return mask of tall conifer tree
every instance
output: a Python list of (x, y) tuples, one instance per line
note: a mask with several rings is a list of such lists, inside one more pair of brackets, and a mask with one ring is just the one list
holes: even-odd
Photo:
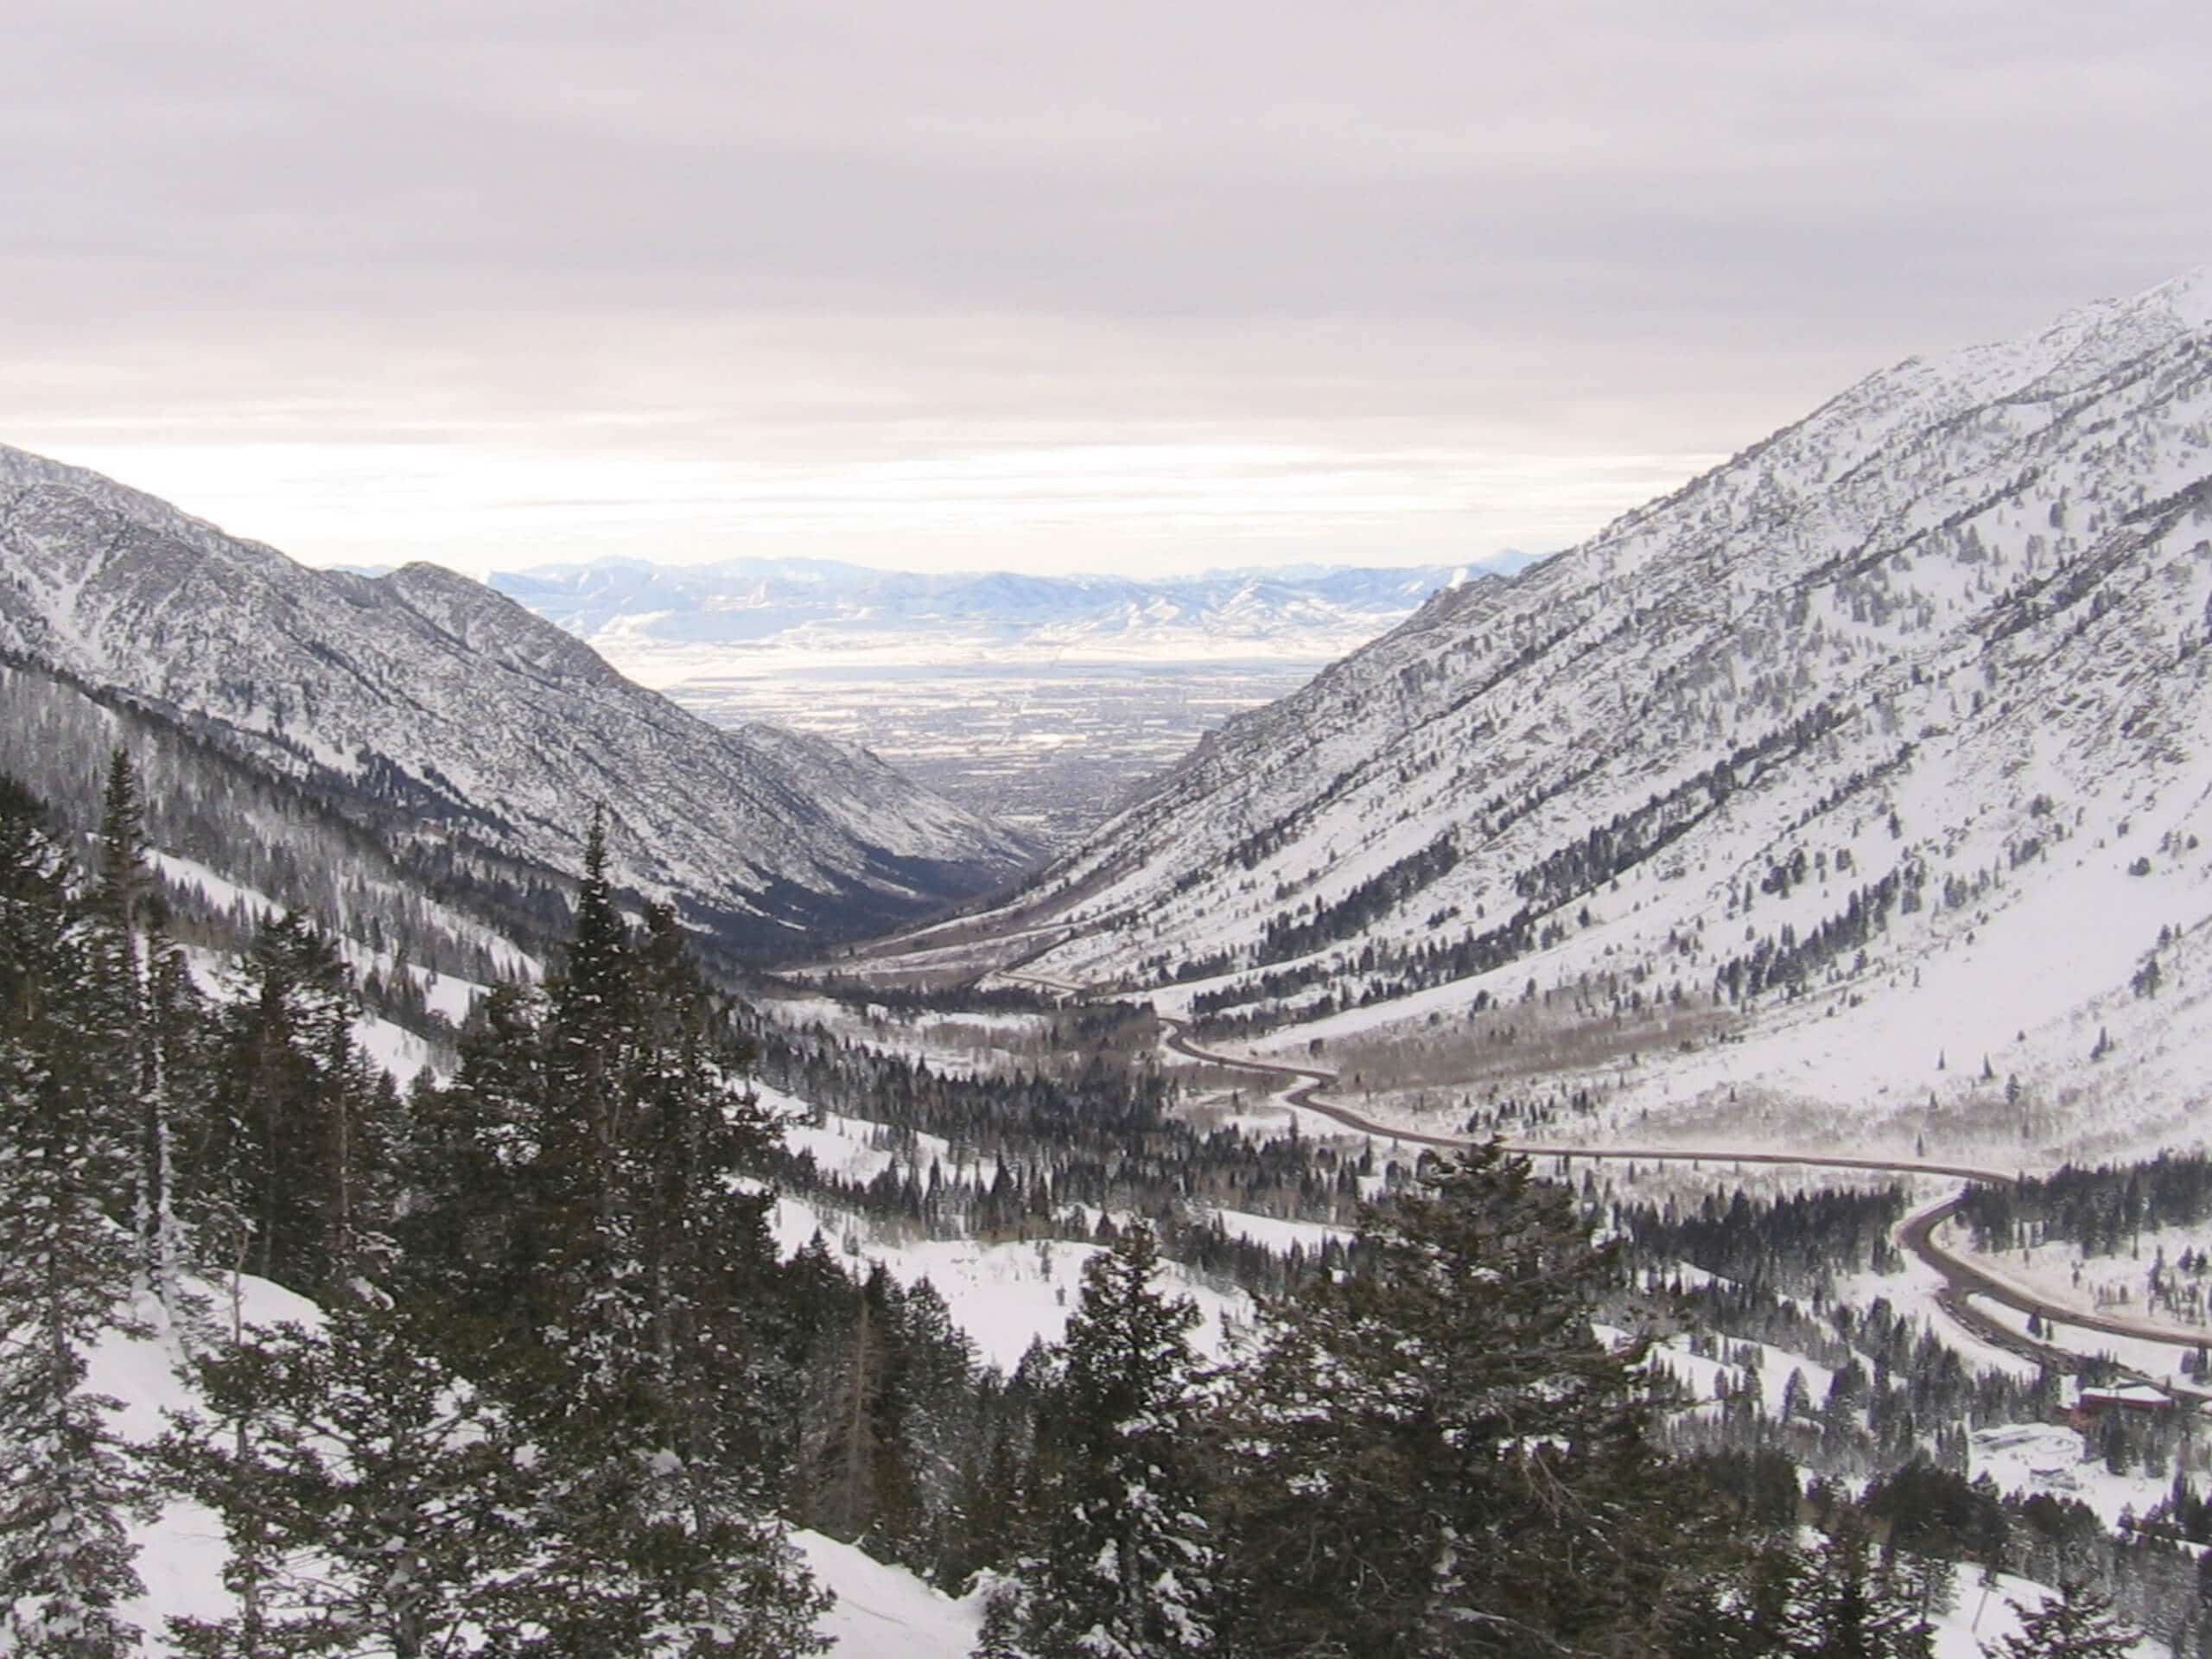
[(236, 998), (225, 1015), (226, 1114), (212, 1127), (204, 1159), (208, 1180), (233, 1192), (249, 1242), (242, 1261), (249, 1271), (312, 1292), (362, 1271), (385, 1253), (390, 1164), (397, 1135), (396, 1103), (353, 1038), (356, 1002), (348, 972), (334, 940), (296, 911), (262, 925), (239, 971)]
[(1395, 1652), (1522, 1656), (1648, 1647), (1678, 1598), (1695, 1594), (1710, 1562), (1692, 1489), (1646, 1438), (1650, 1407), (1633, 1351), (1610, 1347), (1592, 1331), (1591, 1308), (1613, 1269), (1573, 1211), (1571, 1197), (1492, 1144), (1426, 1173), (1420, 1191), (1367, 1215), (1358, 1270), (1267, 1310), (1262, 1351), (1236, 1381), (1220, 1435), (1226, 1468), (1227, 1646), (1255, 1658)]
[(2117, 1617), (2109, 1599), (2085, 1586), (2070, 1586), (2033, 1610), (2014, 1604), (2021, 1617), (2022, 1630), (1983, 1648), (1994, 1659), (2126, 1659), (2136, 1651), (2140, 1633), (2129, 1628)]
[(111, 1659), (136, 1649), (138, 1633), (120, 1614), (120, 1603), (141, 1590), (123, 1521), (144, 1502), (110, 1420), (117, 1402), (86, 1391), (86, 1355), (108, 1330), (130, 1327), (132, 1266), (129, 1241), (104, 1211), (127, 1156), (104, 1085), (112, 1082), (93, 982), (92, 930), (76, 912), (67, 860), (42, 830), (35, 804), (10, 780), (0, 777), (0, 1634), (6, 1650), (44, 1659)]
[(91, 897), (92, 990), (99, 1015), (109, 1030), (103, 1052), (111, 1102), (127, 1147), (122, 1203), (130, 1219), (138, 1279), (172, 1315), (181, 1311), (181, 1280), (193, 1255), (176, 1170), (181, 1146), (188, 1144), (206, 1087), (207, 1061), (201, 1036), (205, 1014), (180, 950), (168, 936), (145, 831), (142, 788), (125, 750), (113, 750), (102, 799), (99, 868)]
[[(1197, 1407), (1189, 1336), (1200, 1317), (1190, 1300), (1163, 1297), (1153, 1283), (1160, 1262), (1151, 1231), (1135, 1224), (1086, 1265), (1080, 1300), (1065, 1332), (1063, 1379), (1054, 1408), (1060, 1421), (1063, 1461), (1043, 1500), (1049, 1512), (1039, 1553), (1018, 1568), (1019, 1649), (1039, 1659), (1160, 1659), (1207, 1652), (1213, 1643), (1216, 1560), (1206, 1523), (1192, 1438)], [(1003, 1616), (994, 1638), (1007, 1641)]]
[(607, 875), (604, 815), (594, 817), (575, 922), (540, 1040), (543, 1099), (525, 1179), (543, 1257), (537, 1272), (550, 1297), (530, 1395), (513, 1402), (541, 1452), (531, 1522), (534, 1563), (523, 1580), (534, 1634), (518, 1651), (566, 1659), (607, 1654), (747, 1659), (811, 1651), (822, 1600), (784, 1539), (766, 1455), (776, 1435), (756, 1370), (770, 1345), (753, 1326), (759, 1287), (775, 1274), (761, 1200), (732, 1179), (766, 1141), (766, 1122), (740, 1083), (744, 1056), (684, 947), (672, 912), (655, 911), (641, 947), (616, 910)]

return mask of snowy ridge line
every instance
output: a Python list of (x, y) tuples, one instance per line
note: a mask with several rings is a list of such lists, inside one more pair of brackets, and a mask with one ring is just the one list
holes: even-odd
[(643, 683), (661, 686), (737, 663), (751, 674), (846, 662), (932, 666), (1172, 663), (1233, 657), (1320, 664), (1346, 653), (1415, 609), (1433, 592), (1526, 561), (1509, 551), (1485, 567), (1440, 565), (1224, 570), (1147, 580), (1107, 575), (1035, 575), (996, 572), (936, 574), (885, 570), (823, 560), (741, 558), (702, 565), (660, 565), (638, 560), (607, 560), (493, 573), (488, 584), (594, 645)]
[(154, 711), (226, 756), (380, 835), (397, 850), (527, 883), (557, 887), (578, 868), (583, 815), (603, 801), (615, 866), (626, 887), (680, 905), (690, 920), (742, 952), (790, 951), (798, 941), (882, 931), (987, 891), (1027, 866), (1037, 850), (1027, 837), (915, 784), (862, 750), (768, 726), (725, 732), (626, 679), (584, 645), (484, 586), (425, 563), (374, 577), (302, 567), (273, 549), (240, 541), (93, 474), (0, 445), (0, 486), (11, 495), (0, 547), (0, 656)]
[[(1942, 1143), (1969, 1163), (2144, 1149), (2201, 1135), (2212, 1020), (2212, 756), (2193, 740), (2212, 715), (2212, 275), (2074, 313), (2030, 340), (1885, 368), (1676, 492), (1517, 576), (1457, 588), (1285, 701), (1236, 719), (1091, 838), (963, 930), (971, 957), (1130, 992), (1268, 1052), (1324, 1038), (1335, 1055), (1358, 1054), (1378, 1107), (1478, 1053), (1485, 1080), (1587, 1092), (1601, 1139), (1728, 1144), (1751, 1120), (1777, 1145)], [(957, 934), (943, 933), (928, 968), (951, 972)]]

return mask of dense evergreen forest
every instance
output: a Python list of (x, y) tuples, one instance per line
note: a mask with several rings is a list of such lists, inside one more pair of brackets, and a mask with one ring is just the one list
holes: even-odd
[(2144, 1234), (2164, 1228), (2195, 1226), (2212, 1216), (2212, 1160), (2201, 1154), (2166, 1154), (2145, 1164), (2086, 1167), (2067, 1165), (2048, 1177), (2024, 1179), (2013, 1185), (1975, 1188), (1961, 1212), (1980, 1249), (2006, 1249), (2063, 1240), (2077, 1245), (2085, 1255), (2113, 1255), (2136, 1247)]
[[(1351, 1655), (1833, 1659), (1929, 1654), (1929, 1619), (1966, 1563), (2029, 1569), (2074, 1588), (2018, 1654), (2118, 1650), (2050, 1643), (2114, 1628), (2105, 1593), (2192, 1652), (2209, 1625), (2185, 1542), (2203, 1507), (2184, 1482), (2157, 1532), (2113, 1541), (2085, 1510), (1970, 1485), (1956, 1471), (1964, 1423), (2049, 1414), (2047, 1383), (2006, 1396), (1885, 1311), (1811, 1310), (1793, 1294), (1841, 1264), (1878, 1266), (1894, 1197), (1733, 1202), (1692, 1217), (1617, 1211), (1490, 1146), (1390, 1173), (1329, 1150), (1190, 1127), (1120, 1015), (1066, 1010), (1067, 1065), (1013, 1077), (948, 1078), (868, 1049), (769, 1030), (715, 989), (668, 909), (625, 920), (595, 824), (571, 919), (543, 984), (499, 983), (457, 1034), (451, 1071), (398, 1089), (353, 1035), (360, 992), (335, 941), (303, 912), (263, 918), (213, 989), (199, 982), (152, 874), (141, 779), (118, 751), (107, 771), (89, 868), (26, 788), (0, 779), (0, 1580), (9, 1591), (1, 1651), (94, 1659), (154, 1649), (207, 1658), (491, 1653), (506, 1659), (756, 1658), (812, 1652), (822, 1599), (785, 1539), (794, 1524), (855, 1541), (951, 1589), (988, 1584), (989, 1659), (1340, 1659)], [(982, 1365), (930, 1284), (849, 1272), (823, 1239), (784, 1259), (765, 1223), (775, 1179), (925, 1227), (1008, 1236), (1064, 1228), (1072, 1205), (1108, 1211), (1063, 1341), (1037, 1344), (1009, 1376)], [(758, 1072), (822, 1103), (994, 1156), (988, 1185), (911, 1171), (884, 1190), (846, 1189), (787, 1154), (746, 1081)], [(137, 1586), (129, 1523), (179, 1494), (212, 1511), (228, 1541), (231, 1616), (141, 1633), (118, 1611)], [(1611, 1329), (1696, 1328), (1713, 1344), (1770, 1338), (1834, 1370), (1834, 1386), (1771, 1419), (1739, 1395), (1694, 1411), (1646, 1346)], [(154, 1446), (128, 1442), (86, 1381), (86, 1354), (120, 1326), (167, 1335), (202, 1402)], [(1194, 1309), (1157, 1283), (1163, 1249), (1261, 1288), (1257, 1332), (1230, 1363), (1193, 1351)], [(1357, 1238), (1310, 1259), (1267, 1260), (1199, 1220), (1209, 1201), (1346, 1223)], [(241, 1274), (312, 1297), (321, 1321), (257, 1331), (232, 1317)], [(1682, 1262), (1727, 1276), (1677, 1285)]]

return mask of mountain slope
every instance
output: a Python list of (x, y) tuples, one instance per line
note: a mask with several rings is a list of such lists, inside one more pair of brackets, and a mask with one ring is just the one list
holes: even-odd
[(92, 685), (122, 691), (232, 752), (326, 797), (405, 844), (564, 870), (575, 866), (581, 823), (595, 800), (607, 803), (613, 852), (626, 880), (648, 893), (674, 896), (733, 945), (777, 950), (804, 931), (849, 932), (880, 927), (992, 886), (1022, 867), (1029, 849), (1011, 833), (909, 783), (867, 754), (772, 730), (721, 732), (625, 680), (588, 648), (491, 590), (425, 563), (377, 578), (308, 569), (92, 474), (0, 448), (0, 652)]
[[(1461, 1108), (1542, 1093), (1717, 1123), (1741, 1086), (1810, 1129), (1848, 1138), (1869, 1121), (2008, 1140), (2085, 1133), (2091, 1108), (2185, 1124), (2212, 1030), (2212, 279), (2202, 272), (2133, 299), (2085, 307), (2037, 336), (1879, 372), (1731, 461), (1526, 573), (1441, 592), (1402, 626), (1282, 702), (1232, 721), (988, 925), (1068, 929), (1038, 972), (1150, 988), (1234, 1029), (1302, 1022), (1296, 1040), (1348, 1041), (1369, 1086), (1458, 1084)], [(2107, 1053), (2081, 1075), (2102, 1026)]]

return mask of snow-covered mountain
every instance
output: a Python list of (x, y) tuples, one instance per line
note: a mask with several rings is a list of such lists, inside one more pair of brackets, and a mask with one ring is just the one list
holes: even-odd
[[(668, 566), (617, 560), (494, 575), (490, 585), (593, 645), (640, 682), (661, 687), (745, 663), (788, 656), (813, 667), (836, 661), (913, 664), (1176, 663), (1233, 658), (1256, 661), (1326, 662), (1357, 648), (1413, 612), (1431, 593), (1468, 576), (1468, 568), (1236, 569), (1150, 582), (1103, 575), (1037, 576), (1009, 573), (912, 574), (809, 559), (741, 559), (700, 566)], [(1509, 567), (1522, 558), (1508, 552), (1492, 563)]]
[(1235, 720), (987, 923), (1025, 952), (1067, 933), (1032, 969), (1062, 980), (1154, 988), (1166, 1004), (1325, 1049), (1402, 1107), (1580, 1096), (1593, 1122), (1729, 1127), (1765, 1116), (1775, 1134), (1848, 1144), (1873, 1135), (2003, 1144), (2199, 1135), (2195, 1112), (2212, 1098), (2212, 276), (2202, 271), (2132, 299), (2088, 305), (2031, 338), (1897, 365), (1598, 536), (1510, 579), (1481, 578), (1439, 594), (1403, 625), (1283, 701)]
[(1015, 834), (912, 783), (862, 751), (771, 728), (717, 729), (625, 679), (589, 648), (495, 592), (428, 563), (376, 577), (310, 569), (95, 474), (0, 448), (0, 653), (105, 692), (117, 692), (327, 799), (399, 844), (563, 872), (576, 867), (582, 825), (595, 801), (607, 805), (612, 851), (624, 881), (650, 893), (673, 895), (733, 945), (773, 949), (804, 932), (848, 933), (882, 926), (992, 887), (1023, 867), (1031, 849)]

